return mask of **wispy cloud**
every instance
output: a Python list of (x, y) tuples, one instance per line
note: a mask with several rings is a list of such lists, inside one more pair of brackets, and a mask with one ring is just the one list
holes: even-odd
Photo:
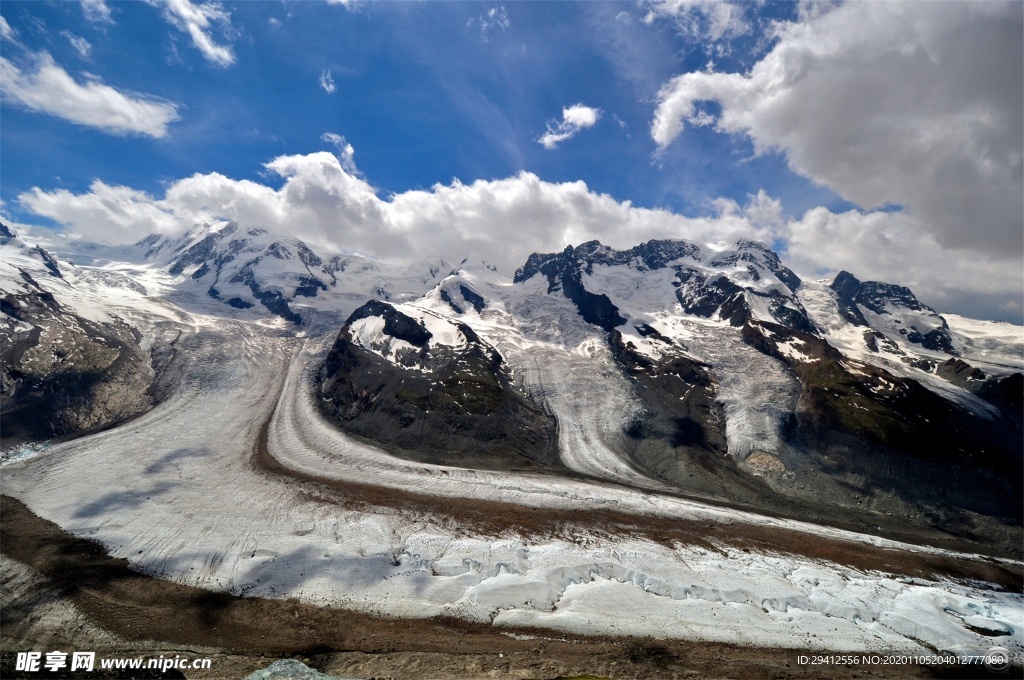
[(31, 110), (49, 114), (77, 124), (93, 127), (113, 134), (135, 134), (161, 138), (167, 136), (167, 126), (179, 118), (175, 105), (148, 97), (121, 92), (94, 77), (80, 84), (54, 61), (48, 53), (34, 54), (35, 64), (32, 70), (24, 71), (7, 59), (0, 57), (0, 86), (8, 102), (17, 103)]
[(568, 107), (563, 108), (563, 114), (561, 122), (553, 120), (548, 122), (546, 133), (537, 140), (541, 145), (550, 150), (557, 148), (558, 144), (574, 136), (584, 129), (594, 126), (601, 117), (601, 110), (578, 103)]
[(61, 30), (60, 35), (66, 38), (79, 55), (84, 59), (90, 59), (91, 53), (92, 45), (83, 37), (74, 34), (66, 30)]
[(506, 8), (503, 5), (492, 8), (475, 18), (470, 18), (465, 25), (469, 28), (475, 24), (479, 27), (480, 35), (481, 39), (485, 42), (490, 42), (496, 33), (503, 32), (508, 29), (511, 25)]
[(165, 19), (180, 30), (189, 34), (195, 46), (209, 62), (221, 67), (227, 67), (235, 62), (235, 56), (231, 47), (215, 43), (211, 33), (218, 27), (222, 34), (229, 40), (234, 36), (234, 31), (231, 26), (231, 15), (218, 3), (212, 2), (195, 4), (189, 0), (165, 0), (159, 3), (154, 0), (146, 0), (152, 4), (161, 7)]
[(713, 42), (730, 39), (749, 33), (751, 28), (744, 16), (744, 10), (741, 5), (722, 0), (660, 0), (647, 4), (648, 11), (644, 18), (645, 23), (650, 24), (659, 19), (667, 19), (673, 22), (682, 35), (693, 39)]
[(6, 19), (0, 16), (0, 38), (16, 42), (16, 37), (17, 35), (13, 28), (11, 28)]
[(333, 94), (336, 90), (336, 84), (329, 69), (324, 69), (319, 76), (319, 85), (327, 94)]
[(345, 137), (328, 131), (321, 136), (322, 140), (335, 146), (338, 152), (337, 155), (343, 169), (348, 173), (354, 176), (359, 176), (360, 174), (354, 162), (354, 147), (347, 141)]
[(82, 0), (80, 2), (85, 18), (92, 23), (114, 23), (111, 15), (111, 11), (105, 0)]

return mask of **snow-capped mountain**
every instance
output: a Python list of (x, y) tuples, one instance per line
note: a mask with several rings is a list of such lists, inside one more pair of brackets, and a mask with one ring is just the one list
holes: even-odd
[[(104, 322), (144, 326), (157, 311), (145, 305), (158, 297), (211, 320), (259, 321), (281, 333), (314, 338), (337, 335), (312, 373), (321, 413), (339, 427), (407, 459), (475, 468), (544, 470), (696, 495), (794, 516), (871, 524), (880, 512), (937, 523), (947, 515), (1012, 518), (1020, 514), (1020, 477), (1024, 343), (1019, 327), (938, 315), (902, 286), (858, 280), (846, 271), (831, 281), (800, 280), (768, 247), (748, 241), (709, 245), (677, 240), (653, 241), (620, 251), (593, 241), (555, 253), (532, 255), (510, 279), (484, 263), (464, 261), (454, 268), (439, 259), (401, 266), (316, 247), (278, 234), (225, 222), (198, 226), (180, 239), (154, 236), (122, 248), (55, 240), (39, 251), (11, 236), (4, 260), (10, 303), (29, 293), (17, 265), (77, 316), (105, 313)], [(24, 373), (28, 361), (12, 354), (9, 364)], [(22, 322), (8, 314), (9, 334)], [(994, 523), (973, 530), (999, 533)]]
[[(605, 304), (620, 278), (632, 278), (631, 272), (647, 275), (669, 277), (672, 296), (685, 314), (708, 318), (717, 313), (739, 324), (749, 318), (784, 323), (810, 331), (805, 314), (794, 294), (801, 280), (781, 264), (776, 254), (762, 245), (751, 241), (740, 241), (730, 247), (716, 249), (680, 240), (672, 241), (651, 241), (626, 251), (616, 251), (593, 241), (557, 254), (534, 254), (516, 274), (513, 281), (522, 282), (540, 273), (548, 279), (550, 292), (561, 290), (576, 303), (585, 319), (608, 330), (627, 321)], [(668, 299), (662, 290), (660, 295), (652, 299), (636, 299), (636, 295), (630, 295), (630, 302), (665, 309)], [(653, 290), (652, 286), (645, 285), (644, 290)]]
[[(626, 481), (636, 474), (685, 490), (806, 515), (809, 503), (853, 507), (878, 504), (892, 512), (944, 503), (977, 513), (1011, 517), (1019, 511), (1020, 488), (1004, 480), (1021, 470), (1021, 357), (1003, 356), (1012, 366), (974, 357), (977, 346), (903, 287), (875, 282), (861, 283), (845, 272), (830, 283), (801, 281), (767, 247), (747, 241), (712, 247), (681, 241), (653, 241), (621, 252), (592, 241), (554, 254), (533, 254), (511, 280), (483, 266), (462, 265), (420, 298), (401, 307), (422, 336), (443, 316), (496, 349), (516, 381), (539, 406), (551, 410), (560, 424), (559, 445), (562, 463), (577, 473), (594, 474), (595, 466), (572, 455), (582, 445), (564, 424), (592, 417), (604, 447), (616, 453), (600, 464)], [(376, 316), (369, 337), (365, 319), (352, 316), (327, 360), (334, 376), (340, 346), (353, 343), (407, 373), (413, 351)], [(900, 477), (900, 494), (883, 498), (880, 489), (892, 487)], [(365, 375), (365, 366), (353, 365), (348, 376)], [(565, 395), (567, 380), (579, 394)], [(420, 439), (420, 456), (432, 446)], [(423, 417), (428, 407), (406, 417)]]
[(149, 390), (153, 376), (150, 357), (139, 345), (140, 334), (93, 294), (97, 285), (112, 287), (127, 286), (129, 296), (146, 292), (137, 285), (112, 275), (103, 280), (59, 260), (42, 247), (28, 243), (7, 226), (0, 224), (0, 381), (0, 396), (2, 400), (3, 440), (6, 444), (43, 439), (97, 429), (149, 409), (154, 402)]
[(348, 430), (386, 444), (391, 450), (424, 460), (475, 467), (516, 467), (557, 464), (554, 445), (555, 421), (515, 385), (500, 354), (467, 325), (420, 306), (370, 301), (351, 314), (319, 373), (320, 407), (329, 415), (343, 422)]
[(145, 261), (160, 266), (183, 287), (187, 287), (236, 309), (260, 308), (295, 324), (302, 323), (302, 310), (349, 312), (368, 298), (391, 300), (418, 296), (451, 267), (442, 260), (420, 262), (408, 267), (390, 265), (359, 256), (316, 249), (297, 239), (284, 237), (259, 228), (244, 229), (235, 222), (200, 224), (178, 239), (153, 235), (138, 242), (135, 246)]
[(840, 313), (849, 323), (871, 329), (872, 333), (864, 337), (870, 349), (877, 351), (876, 341), (880, 339), (891, 341), (891, 336), (896, 335), (924, 348), (953, 355), (960, 353), (955, 348), (946, 321), (931, 308), (919, 302), (907, 287), (871, 281), (862, 283), (847, 271), (841, 271), (831, 284)]

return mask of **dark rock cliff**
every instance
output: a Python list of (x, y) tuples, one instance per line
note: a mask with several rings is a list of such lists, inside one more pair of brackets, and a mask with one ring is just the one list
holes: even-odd
[[(343, 327), (317, 376), (321, 410), (344, 430), (371, 441), (400, 456), (433, 463), (495, 469), (557, 467), (556, 431), (555, 420), (516, 386), (499, 353), (463, 324), (457, 326), (465, 341), (464, 348), (428, 345), (431, 335), (418, 321), (404, 314), (389, 304), (373, 300), (354, 312)], [(355, 343), (350, 330), (354, 322), (371, 317), (383, 317), (385, 335), (413, 345), (394, 363)]]

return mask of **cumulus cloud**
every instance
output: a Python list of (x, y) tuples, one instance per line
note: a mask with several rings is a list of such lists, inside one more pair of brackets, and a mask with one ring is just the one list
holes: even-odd
[(648, 4), (648, 11), (644, 18), (645, 23), (650, 24), (659, 19), (667, 19), (672, 21), (683, 36), (694, 39), (715, 42), (735, 38), (750, 32), (751, 28), (744, 16), (743, 7), (723, 0), (660, 0)]
[(925, 302), (941, 311), (950, 310), (981, 318), (1001, 318), (1020, 323), (1024, 271), (1018, 254), (1010, 253), (1003, 257), (990, 257), (980, 261), (941, 244), (907, 213), (877, 211), (865, 213), (856, 210), (838, 213), (819, 207), (808, 211), (800, 219), (788, 222), (784, 228), (786, 251), (784, 259), (790, 267), (806, 276), (830, 278), (844, 268), (863, 280), (882, 280), (908, 286)]
[(324, 69), (319, 76), (319, 85), (327, 94), (333, 94), (336, 90), (336, 84), (329, 69)]
[(92, 45), (84, 38), (74, 34), (67, 30), (63, 30), (59, 33), (68, 40), (71, 45), (83, 59), (90, 59)]
[(7, 101), (78, 124), (93, 127), (115, 134), (137, 134), (160, 138), (167, 136), (167, 126), (179, 118), (175, 105), (144, 96), (121, 92), (94, 77), (80, 84), (54, 61), (47, 52), (34, 55), (35, 65), (30, 71), (24, 71), (6, 58), (0, 57), (0, 85)]
[(180, 232), (180, 220), (171, 207), (146, 193), (122, 186), (111, 186), (99, 180), (94, 180), (89, 192), (77, 195), (63, 189), (46, 192), (36, 188), (19, 196), (19, 201), (34, 212), (51, 218), (73, 231), (97, 239), (124, 242), (128, 234), (171, 234)]
[(616, 247), (628, 247), (649, 238), (689, 238), (707, 242), (749, 237), (771, 241), (775, 226), (757, 222), (747, 208), (724, 202), (714, 216), (690, 219), (664, 210), (643, 209), (590, 190), (584, 182), (549, 183), (526, 171), (510, 178), (464, 184), (459, 181), (382, 198), (356, 171), (350, 145), (339, 135), (328, 133), (323, 139), (339, 145), (339, 155), (323, 152), (278, 157), (265, 165), (266, 170), (284, 180), (280, 188), (247, 180), (234, 180), (217, 173), (198, 174), (172, 183), (161, 198), (127, 187), (113, 187), (97, 180), (87, 193), (77, 194), (64, 190), (45, 191), (35, 188), (18, 196), (22, 206), (65, 225), (68, 230), (83, 237), (117, 243), (132, 242), (149, 233), (180, 234), (202, 220), (231, 219), (248, 226), (260, 226), (335, 249), (358, 250), (401, 262), (438, 254), (452, 259), (467, 255), (481, 257), (511, 273), (535, 250), (561, 250), (564, 246), (595, 238)]
[(235, 220), (247, 227), (263, 227), (328, 249), (364, 252), (389, 260), (408, 262), (438, 255), (454, 261), (466, 256), (483, 259), (510, 275), (533, 252), (552, 252), (593, 239), (621, 249), (654, 238), (682, 238), (704, 243), (730, 243), (741, 237), (782, 245), (782, 259), (804, 277), (828, 277), (845, 268), (864, 280), (875, 279), (908, 285), (930, 305), (963, 313), (1019, 320), (1022, 279), (1019, 258), (963, 259), (931, 237), (920, 237), (921, 226), (908, 213), (848, 211), (840, 214), (816, 207), (798, 219), (787, 218), (780, 202), (762, 191), (742, 203), (718, 198), (705, 216), (688, 217), (662, 209), (641, 208), (589, 189), (583, 181), (551, 183), (527, 171), (505, 179), (453, 183), (381, 197), (358, 173), (351, 145), (340, 135), (327, 132), (322, 139), (338, 147), (338, 154), (325, 152), (277, 157), (264, 168), (282, 181), (279, 187), (247, 180), (235, 180), (217, 173), (197, 174), (170, 184), (162, 198), (96, 181), (86, 193), (34, 189), (18, 196), (23, 207), (63, 224), (70, 232), (91, 239), (119, 243), (135, 241), (150, 233), (177, 235), (199, 222), (218, 219)]
[(82, 0), (80, 2), (85, 18), (92, 23), (114, 23), (111, 14), (111, 10), (104, 0)]
[[(180, 30), (189, 34), (195, 46), (209, 62), (221, 67), (227, 67), (234, 63), (235, 55), (230, 47), (218, 44), (214, 40), (211, 34), (218, 27), (229, 40), (234, 32), (231, 26), (230, 15), (219, 3), (209, 2), (196, 4), (188, 0), (163, 0), (159, 5), (166, 20)], [(156, 0), (146, 0), (154, 4)]]
[(584, 129), (594, 126), (600, 118), (602, 113), (600, 109), (589, 107), (582, 104), (576, 104), (563, 108), (561, 121), (552, 120), (548, 122), (546, 133), (537, 140), (541, 145), (550, 150), (557, 148), (558, 144), (574, 136)]
[[(714, 124), (719, 131), (748, 135), (758, 153), (781, 150), (792, 170), (834, 190), (844, 198), (868, 210), (890, 205), (903, 207), (926, 237), (945, 247), (976, 250), (992, 256), (1024, 249), (1024, 204), (1022, 150), (1024, 146), (1024, 5), (1018, 2), (877, 3), (853, 2), (839, 6), (807, 5), (798, 21), (775, 26), (776, 45), (747, 73), (690, 72), (674, 78), (662, 87), (650, 134), (662, 150), (681, 134), (685, 125)], [(716, 118), (698, 105), (706, 100), (719, 104), (722, 113)]]

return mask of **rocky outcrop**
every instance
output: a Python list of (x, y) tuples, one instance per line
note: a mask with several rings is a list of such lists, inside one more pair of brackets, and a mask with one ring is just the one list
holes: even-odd
[(584, 320), (609, 331), (627, 322), (606, 294), (589, 291), (583, 278), (594, 274), (596, 265), (611, 267), (627, 267), (637, 272), (647, 272), (670, 267), (675, 274), (675, 296), (685, 313), (710, 318), (717, 314), (738, 327), (755, 316), (754, 309), (776, 321), (810, 332), (815, 330), (793, 292), (802, 284), (798, 276), (782, 265), (775, 253), (761, 244), (742, 239), (725, 251), (708, 251), (695, 244), (679, 240), (653, 240), (620, 252), (594, 240), (556, 254), (532, 254), (525, 265), (516, 272), (514, 282), (523, 282), (538, 274), (545, 276), (549, 282), (548, 293), (559, 291), (575, 303)]
[(606, 295), (592, 293), (585, 288), (582, 281), (582, 273), (593, 266), (595, 262), (615, 264), (623, 257), (594, 240), (576, 248), (569, 246), (560, 254), (532, 254), (525, 266), (516, 272), (513, 281), (517, 283), (524, 281), (539, 273), (545, 276), (549, 282), (548, 293), (560, 291), (570, 300), (574, 302), (582, 318), (587, 322), (609, 331), (627, 321)]
[(978, 396), (999, 408), (1005, 417), (1018, 424), (1018, 428), (1024, 416), (1024, 373), (1015, 373), (1000, 377), (987, 375), (980, 369), (959, 358), (952, 358), (936, 367), (936, 374), (948, 381)]
[(517, 387), (500, 354), (466, 325), (440, 320), (434, 322), (446, 324), (448, 344), (443, 344), (417, 319), (386, 302), (371, 301), (352, 313), (318, 372), (318, 390), (322, 412), (346, 431), (369, 440), (400, 456), (427, 462), (490, 469), (537, 468), (557, 466), (555, 421)]
[[(2, 421), (2, 446), (85, 433), (106, 427), (148, 410), (154, 403), (150, 388), (153, 377), (150, 358), (139, 346), (139, 338), (134, 330), (116, 319), (105, 324), (84, 318), (63, 305), (26, 270), (19, 268), (20, 292), (5, 292), (0, 299), (0, 335), (3, 341), (0, 353), (0, 417)], [(64, 279), (57, 260), (37, 246), (33, 251), (43, 265), (35, 275)]]
[(675, 342), (648, 327), (636, 329), (640, 334), (665, 344), (665, 353), (657, 359), (639, 351), (634, 344), (617, 330), (610, 332), (609, 340), (613, 355), (633, 382), (642, 408), (626, 427), (624, 445), (628, 455), (639, 468), (646, 470), (653, 476), (688, 492), (721, 498), (743, 499), (747, 503), (773, 506), (771, 490), (759, 480), (741, 471), (735, 460), (727, 455), (725, 415), (722, 406), (716, 399), (716, 378), (709, 366), (686, 355)]
[[(900, 494), (919, 502), (937, 503), (993, 516), (1020, 519), (1023, 498), (1020, 487), (1007, 481), (1024, 475), (1024, 454), (1019, 424), (1008, 418), (987, 418), (974, 413), (922, 386), (918, 381), (895, 375), (871, 364), (853, 364), (821, 338), (793, 329), (761, 321), (745, 325), (742, 338), (751, 346), (785, 363), (800, 380), (802, 391), (796, 413), (796, 425), (791, 434), (791, 443), (806, 450), (831, 451), (841, 456), (843, 474), (869, 481), (868, 488), (877, 489), (893, 485), (893, 471), (904, 471)], [(958, 367), (969, 376), (974, 372)], [(955, 476), (957, 484), (948, 483)]]
[[(953, 355), (957, 354), (947, 323), (935, 310), (920, 302), (908, 287), (872, 281), (862, 282), (848, 272), (842, 271), (836, 277), (830, 287), (835, 292), (840, 312), (847, 321), (855, 325), (870, 326), (863, 309), (891, 321), (896, 326), (893, 330), (908, 341), (929, 350), (938, 351)], [(902, 320), (896, 319), (896, 315), (906, 316), (910, 319), (905, 326)]]

